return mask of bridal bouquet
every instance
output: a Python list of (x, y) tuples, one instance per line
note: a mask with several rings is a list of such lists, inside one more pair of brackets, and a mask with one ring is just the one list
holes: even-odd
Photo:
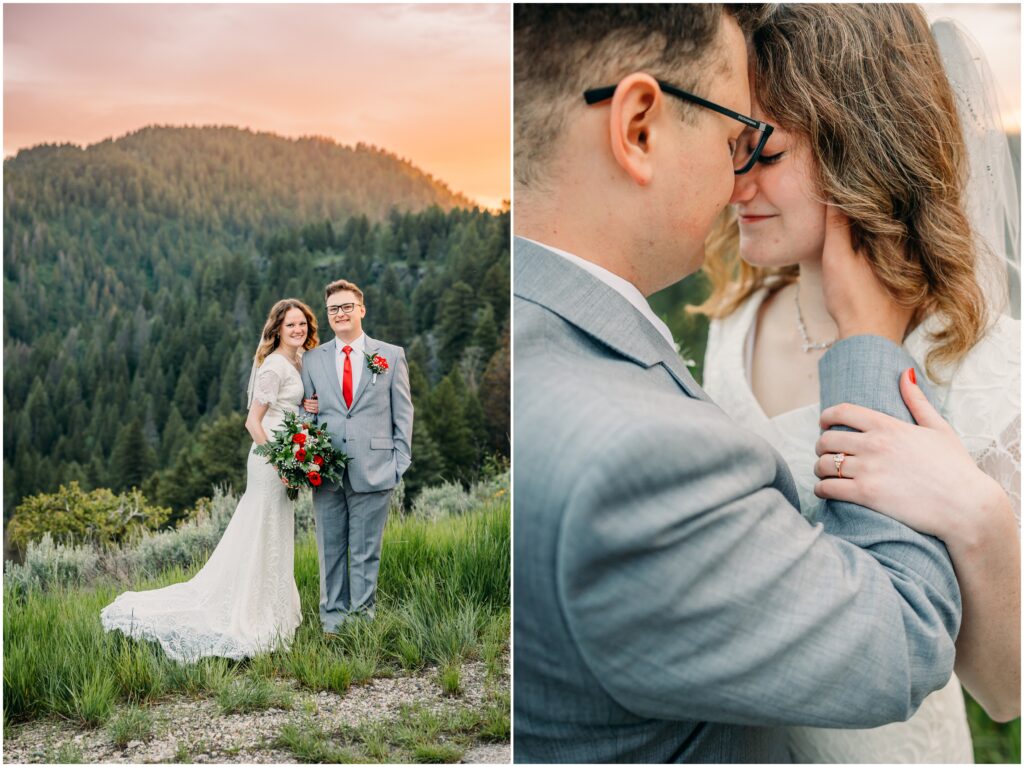
[(295, 500), (300, 489), (306, 487), (319, 487), (325, 479), (340, 484), (343, 471), (349, 460), (347, 455), (333, 447), (325, 424), (313, 425), (307, 422), (300, 422), (296, 413), (285, 413), (284, 428), (275, 432), (269, 441), (256, 447), (255, 452), (268, 458), (279, 474), (287, 483), (287, 495), (290, 500)]

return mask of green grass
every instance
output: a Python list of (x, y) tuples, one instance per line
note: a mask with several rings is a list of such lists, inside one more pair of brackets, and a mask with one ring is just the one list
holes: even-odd
[(439, 675), (439, 683), (441, 688), (445, 694), (453, 697), (460, 695), (462, 691), (461, 684), (461, 666), (456, 662), (451, 662), (440, 670)]
[(280, 688), (264, 677), (248, 676), (238, 679), (225, 681), (217, 691), (216, 697), (221, 713), (225, 715), (264, 710), (272, 708), (287, 709), (292, 708), (292, 697), (290, 693)]
[[(504, 732), (507, 743), (509, 731), (509, 696), (494, 696), (483, 708), (463, 707), (436, 712), (417, 704), (403, 705), (398, 716), (392, 719), (367, 720), (355, 727), (345, 725), (335, 732), (325, 732), (307, 716), (294, 720), (283, 727), (274, 745), (286, 749), (298, 760), (303, 762), (426, 763), (450, 763), (460, 761), (467, 750), (475, 744), (497, 740), (495, 731)], [(500, 728), (494, 724), (498, 719), (503, 723)]]
[[(107, 723), (117, 706), (144, 706), (173, 694), (215, 696), (224, 712), (280, 706), (283, 682), (294, 679), (303, 689), (344, 694), (352, 686), (409, 669), (458, 666), (465, 660), (483, 658), (497, 674), (509, 641), (510, 517), (507, 495), (471, 513), (434, 522), (394, 516), (389, 520), (383, 547), (376, 619), (345, 624), (336, 639), (325, 639), (318, 619), (319, 577), (315, 541), (309, 534), (296, 544), (295, 569), (304, 618), (288, 651), (272, 653), (238, 663), (210, 657), (192, 665), (180, 665), (168, 659), (157, 644), (129, 640), (117, 633), (103, 632), (98, 613), (126, 586), (102, 583), (86, 587), (21, 593), (4, 586), (4, 725), (55, 715), (93, 728)], [(173, 568), (129, 585), (134, 590), (159, 587), (189, 578), (200, 566), (189, 569)]]
[(413, 752), (414, 760), (418, 763), (437, 763), (444, 764), (459, 763), (466, 749), (449, 743), (424, 743), (414, 747)]
[(109, 723), (107, 729), (111, 742), (119, 748), (123, 748), (133, 741), (146, 741), (153, 735), (153, 722), (151, 714), (143, 708), (130, 707), (112, 718)]
[(192, 757), (187, 743), (178, 740), (175, 752), (175, 762), (181, 764), (188, 764), (192, 762)]
[(47, 749), (45, 755), (45, 762), (53, 764), (78, 764), (83, 763), (84, 757), (81, 749), (72, 743), (68, 742), (55, 749)]
[(367, 761), (358, 752), (337, 747), (330, 740), (315, 724), (304, 722), (293, 722), (285, 725), (275, 742), (275, 746), (287, 749), (301, 762), (314, 763), (359, 763)]

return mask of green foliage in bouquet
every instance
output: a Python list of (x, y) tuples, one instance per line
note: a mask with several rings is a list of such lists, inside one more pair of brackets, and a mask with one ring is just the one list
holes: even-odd
[(119, 543), (137, 538), (144, 530), (157, 530), (166, 524), (172, 513), (170, 508), (149, 505), (140, 491), (134, 488), (128, 492), (115, 495), (111, 490), (103, 488), (87, 492), (82, 490), (76, 481), (66, 486), (62, 484), (56, 493), (41, 493), (26, 498), (16, 509), (8, 527), (9, 540), (23, 551), (30, 541), (40, 541), (47, 532), (56, 539), (72, 542)]
[(300, 489), (308, 487), (319, 487), (324, 480), (340, 483), (344, 469), (349, 460), (347, 455), (333, 447), (325, 424), (314, 424), (300, 421), (297, 415), (289, 412), (285, 414), (284, 428), (275, 432), (269, 441), (256, 447), (256, 454), (267, 457), (280, 476), (287, 481), (287, 494), (290, 500), (296, 500)]

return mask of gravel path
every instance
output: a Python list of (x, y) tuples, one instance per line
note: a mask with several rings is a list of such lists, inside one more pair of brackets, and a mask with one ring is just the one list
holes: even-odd
[[(345, 725), (354, 726), (369, 720), (397, 718), (402, 704), (417, 703), (434, 711), (483, 706), (485, 699), (485, 666), (481, 663), (466, 663), (462, 668), (462, 694), (453, 698), (444, 695), (437, 681), (437, 670), (431, 669), (418, 674), (374, 679), (370, 683), (350, 688), (343, 696), (329, 692), (315, 693), (294, 687), (292, 710), (271, 709), (247, 714), (221, 715), (213, 698), (192, 699), (181, 696), (170, 697), (148, 707), (154, 719), (153, 736), (145, 742), (132, 741), (123, 750), (112, 743), (106, 728), (86, 730), (63, 720), (49, 719), (8, 726), (4, 731), (3, 763), (52, 762), (59, 748), (70, 746), (78, 750), (86, 763), (134, 763), (179, 762), (184, 749), (193, 763), (295, 763), (292, 752), (271, 746), (283, 726), (301, 716), (330, 733)], [(464, 754), (463, 763), (510, 763), (511, 749), (508, 743), (474, 745)], [(508, 692), (507, 667), (499, 686), (500, 692)]]

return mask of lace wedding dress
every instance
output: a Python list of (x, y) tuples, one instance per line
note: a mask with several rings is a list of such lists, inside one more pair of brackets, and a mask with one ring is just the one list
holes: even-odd
[[(935, 375), (946, 383), (930, 382), (935, 403), (975, 459), (976, 463), (1006, 489), (1020, 522), (1020, 322), (1002, 315), (986, 335), (955, 367), (941, 368)], [(821, 502), (814, 494), (815, 443), (819, 435), (819, 405), (815, 403), (769, 418), (763, 411), (750, 388), (749, 375), (758, 311), (768, 293), (764, 290), (754, 294), (731, 316), (711, 322), (704, 369), (704, 390), (733, 418), (770, 442), (787, 461), (798, 487), (802, 513), (813, 522)], [(973, 763), (972, 746), (960, 684), (954, 675), (946, 687), (929, 695), (910, 720), (867, 730), (846, 730), (800, 727), (789, 728), (789, 743), (795, 761), (811, 763)], [(928, 335), (935, 323), (926, 321), (907, 337), (905, 348), (921, 366), (930, 348)]]
[[(108, 631), (116, 629), (133, 638), (158, 641), (170, 658), (180, 662), (193, 662), (208, 655), (237, 659), (289, 646), (301, 619), (299, 596), (294, 577), (294, 508), (274, 468), (262, 457), (249, 450), (246, 489), (222, 537), (206, 564), (191, 580), (155, 590), (123, 593), (101, 611), (102, 626)], [(300, 373), (278, 353), (265, 358), (255, 378), (253, 399), (270, 406), (261, 424), (269, 435), (282, 427), (286, 410), (296, 411), (304, 393)]]

